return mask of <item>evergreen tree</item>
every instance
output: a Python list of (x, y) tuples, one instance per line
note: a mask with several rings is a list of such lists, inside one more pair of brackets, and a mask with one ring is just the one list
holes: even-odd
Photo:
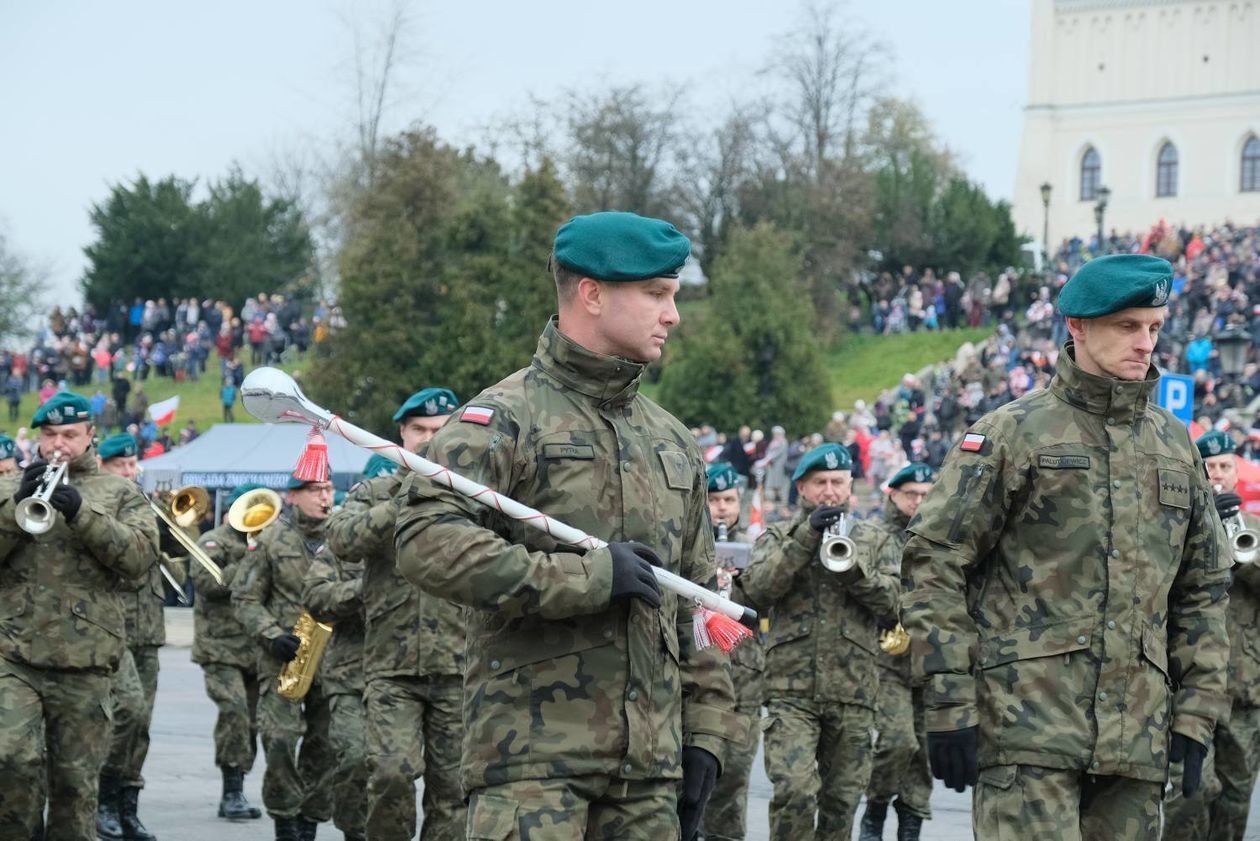
[(775, 423), (797, 431), (818, 429), (830, 412), (829, 388), (821, 348), (813, 329), (813, 317), (799, 249), (794, 239), (769, 224), (761, 224), (749, 229), (734, 229), (709, 278), (712, 304), (694, 326), (682, 329), (677, 346), (662, 374), (660, 396), (662, 404), (689, 425), (747, 423), (767, 428)]

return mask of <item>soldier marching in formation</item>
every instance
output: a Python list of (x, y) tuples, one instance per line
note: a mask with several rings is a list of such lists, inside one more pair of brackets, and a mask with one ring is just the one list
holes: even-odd
[[(290, 480), (288, 515), (247, 536), (225, 521), (198, 541), (226, 575), (222, 584), (195, 564), (195, 659), (218, 711), (213, 757), (223, 776), (220, 818), (260, 819), (242, 792), (260, 734), (267, 759), (262, 795), (278, 841), (310, 840), (329, 818), (349, 841), (508, 839), (744, 839), (749, 774), (763, 731), (773, 839), (848, 839), (864, 793), (861, 841), (881, 840), (890, 804), (897, 810), (897, 841), (918, 841), (935, 777), (959, 792), (972, 785), (976, 839), (1242, 839), (1260, 759), (1260, 574), (1255, 571), (1260, 519), (1241, 512), (1233, 439), (1212, 431), (1192, 444), (1183, 425), (1148, 400), (1157, 375), (1149, 364), (1172, 284), (1171, 265), (1143, 254), (1095, 258), (1069, 281), (1058, 298), (1071, 335), (1050, 385), (979, 419), (950, 454), (935, 486), (928, 466), (912, 463), (891, 478), (880, 516), (850, 524), (850, 452), (827, 443), (804, 454), (792, 478), (802, 503), (792, 520), (773, 524), (748, 548), (736, 471), (704, 462), (686, 429), (637, 390), (679, 317), (673, 300), (690, 243), (668, 223), (624, 213), (597, 213), (565, 223), (552, 246), (560, 313), (546, 326), (531, 364), (461, 406), (450, 389), (428, 387), (408, 397), (393, 417), (402, 447), (611, 542), (585, 554), (376, 455), (338, 512), (329, 481)], [(40, 456), (21, 471), (12, 439), (0, 440), (0, 617), (0, 839), (153, 840), (136, 813), (163, 642), (162, 566), (183, 582), (182, 549), (139, 492), (136, 440), (114, 435), (94, 450), (88, 401), (61, 391), (35, 413)], [(690, 605), (660, 589), (653, 566), (719, 589), (769, 616), (764, 642), (749, 640), (727, 657), (695, 645)], [(310, 690), (298, 701), (277, 692), (281, 668), (307, 650), (294, 629), (303, 612), (334, 629)], [(415, 781), (424, 778), (423, 821), (417, 821)]]

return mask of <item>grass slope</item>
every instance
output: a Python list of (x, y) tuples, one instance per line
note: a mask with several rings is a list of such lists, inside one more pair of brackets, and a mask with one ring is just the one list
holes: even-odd
[(922, 332), (884, 336), (846, 336), (827, 352), (826, 363), (830, 378), (832, 405), (837, 409), (849, 411), (856, 399), (864, 399), (870, 405), (882, 391), (896, 386), (904, 374), (954, 356), (958, 348), (966, 342), (981, 343), (992, 333), (992, 327), (951, 331)]

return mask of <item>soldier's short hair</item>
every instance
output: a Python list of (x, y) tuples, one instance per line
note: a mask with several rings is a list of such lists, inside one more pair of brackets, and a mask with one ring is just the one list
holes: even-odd
[(562, 304), (570, 302), (576, 293), (578, 283), (583, 275), (561, 266), (553, 254), (550, 260), (550, 264), (556, 285), (558, 301)]

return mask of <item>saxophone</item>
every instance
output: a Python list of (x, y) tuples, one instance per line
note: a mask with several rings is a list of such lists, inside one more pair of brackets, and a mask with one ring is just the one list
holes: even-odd
[(296, 622), (293, 632), (300, 640), (298, 652), (292, 660), (285, 664), (278, 678), (278, 692), (282, 697), (294, 701), (300, 701), (308, 692), (316, 675), (323, 653), (332, 635), (333, 629), (330, 624), (318, 622), (308, 611), (303, 611)]
[(910, 637), (899, 621), (895, 627), (881, 632), (879, 639), (879, 647), (883, 653), (893, 656), (899, 656), (904, 654), (909, 650)]

